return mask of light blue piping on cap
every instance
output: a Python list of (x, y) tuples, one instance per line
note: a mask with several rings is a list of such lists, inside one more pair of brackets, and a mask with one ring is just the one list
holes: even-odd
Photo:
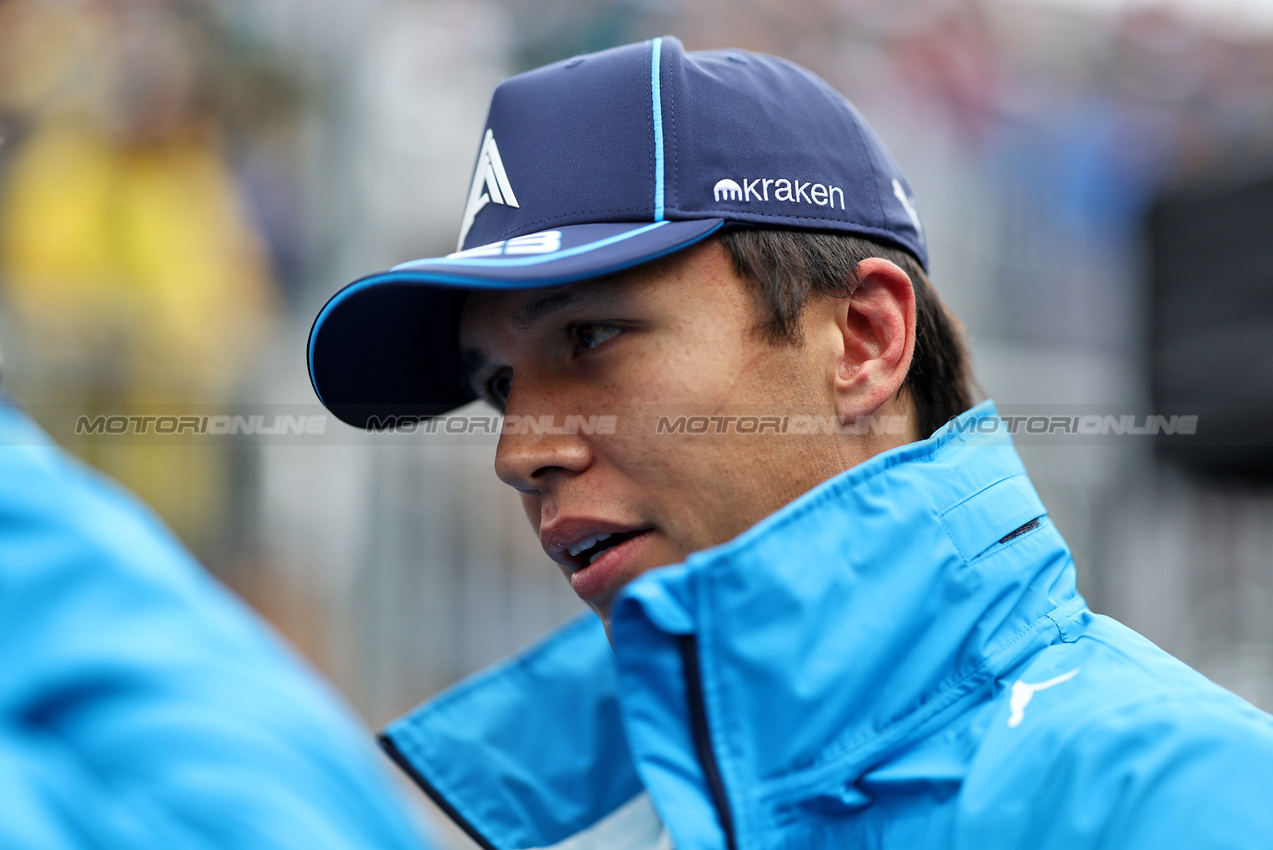
[(654, 220), (658, 222), (664, 221), (664, 145), (661, 106), (661, 48), (663, 39), (659, 37), (653, 39), (651, 73), (652, 100), (654, 131), (655, 155)]

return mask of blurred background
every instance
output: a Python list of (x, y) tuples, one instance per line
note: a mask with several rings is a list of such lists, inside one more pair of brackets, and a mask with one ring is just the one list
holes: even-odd
[(692, 49), (737, 46), (786, 56), (816, 71), (855, 102), (892, 150), (913, 184), (930, 238), (933, 282), (966, 325), (982, 388), (1006, 413), (1083, 414), (1199, 413), (1201, 440), (1023, 438), (1024, 461), (1079, 562), (1080, 587), (1096, 610), (1113, 615), (1256, 704), (1273, 711), (1273, 2), (1269, 0), (626, 0), (169, 0), (0, 0), (0, 348), (4, 387), (54, 435), (148, 500), (211, 570), (265, 615), (335, 681), (372, 728), (582, 610), (531, 534), (513, 493), (492, 476), (493, 440), (358, 433), (331, 418), (323, 438), (158, 439), (74, 434), (77, 417), (175, 410), (320, 412), (308, 383), (303, 352), (312, 317), (339, 286), (375, 269), (453, 250), (490, 92), (502, 77), (549, 61), (670, 32)]

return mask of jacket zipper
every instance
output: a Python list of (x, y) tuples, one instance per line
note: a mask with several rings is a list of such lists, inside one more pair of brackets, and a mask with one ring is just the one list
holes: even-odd
[(701, 673), (698, 657), (696, 637), (692, 634), (678, 636), (677, 640), (685, 671), (691, 733), (697, 757), (703, 770), (705, 779), (724, 834), (727, 850), (736, 850), (736, 841), (732, 817), (719, 767), (710, 740), (703, 695)]
[(377, 741), (386, 753), (425, 793), (451, 819), (483, 850), (496, 850), (495, 846), (477, 831), (465, 818), (461, 816), (429, 781), (421, 774), (415, 768), (397, 747), (393, 740), (388, 735), (380, 734)]

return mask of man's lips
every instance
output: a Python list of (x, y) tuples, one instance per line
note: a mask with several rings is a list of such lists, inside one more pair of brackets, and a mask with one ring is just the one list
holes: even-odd
[(541, 545), (546, 553), (556, 562), (574, 572), (588, 566), (608, 549), (616, 548), (628, 540), (651, 530), (651, 526), (594, 518), (561, 518), (540, 528)]
[(551, 558), (566, 569), (572, 588), (579, 597), (594, 605), (605, 605), (608, 598), (620, 585), (641, 571), (635, 567), (654, 541), (656, 528), (647, 524), (592, 517), (559, 517), (540, 529), (541, 545)]
[(617, 589), (643, 571), (635, 565), (644, 560), (649, 565), (647, 553), (655, 540), (655, 534), (652, 528), (625, 536), (624, 541), (601, 552), (590, 564), (572, 572), (569, 578), (572, 588), (579, 597), (592, 604), (603, 614), (609, 603), (609, 599)]

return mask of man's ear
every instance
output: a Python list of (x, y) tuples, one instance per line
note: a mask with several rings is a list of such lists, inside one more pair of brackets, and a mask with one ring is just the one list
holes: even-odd
[(857, 417), (873, 414), (900, 391), (912, 361), (916, 329), (916, 308), (914, 292), (909, 276), (896, 264), (881, 258), (867, 258), (857, 265), (859, 283), (852, 297), (838, 300), (837, 320), (843, 346), (833, 377), (837, 413), (842, 422), (854, 421)]

